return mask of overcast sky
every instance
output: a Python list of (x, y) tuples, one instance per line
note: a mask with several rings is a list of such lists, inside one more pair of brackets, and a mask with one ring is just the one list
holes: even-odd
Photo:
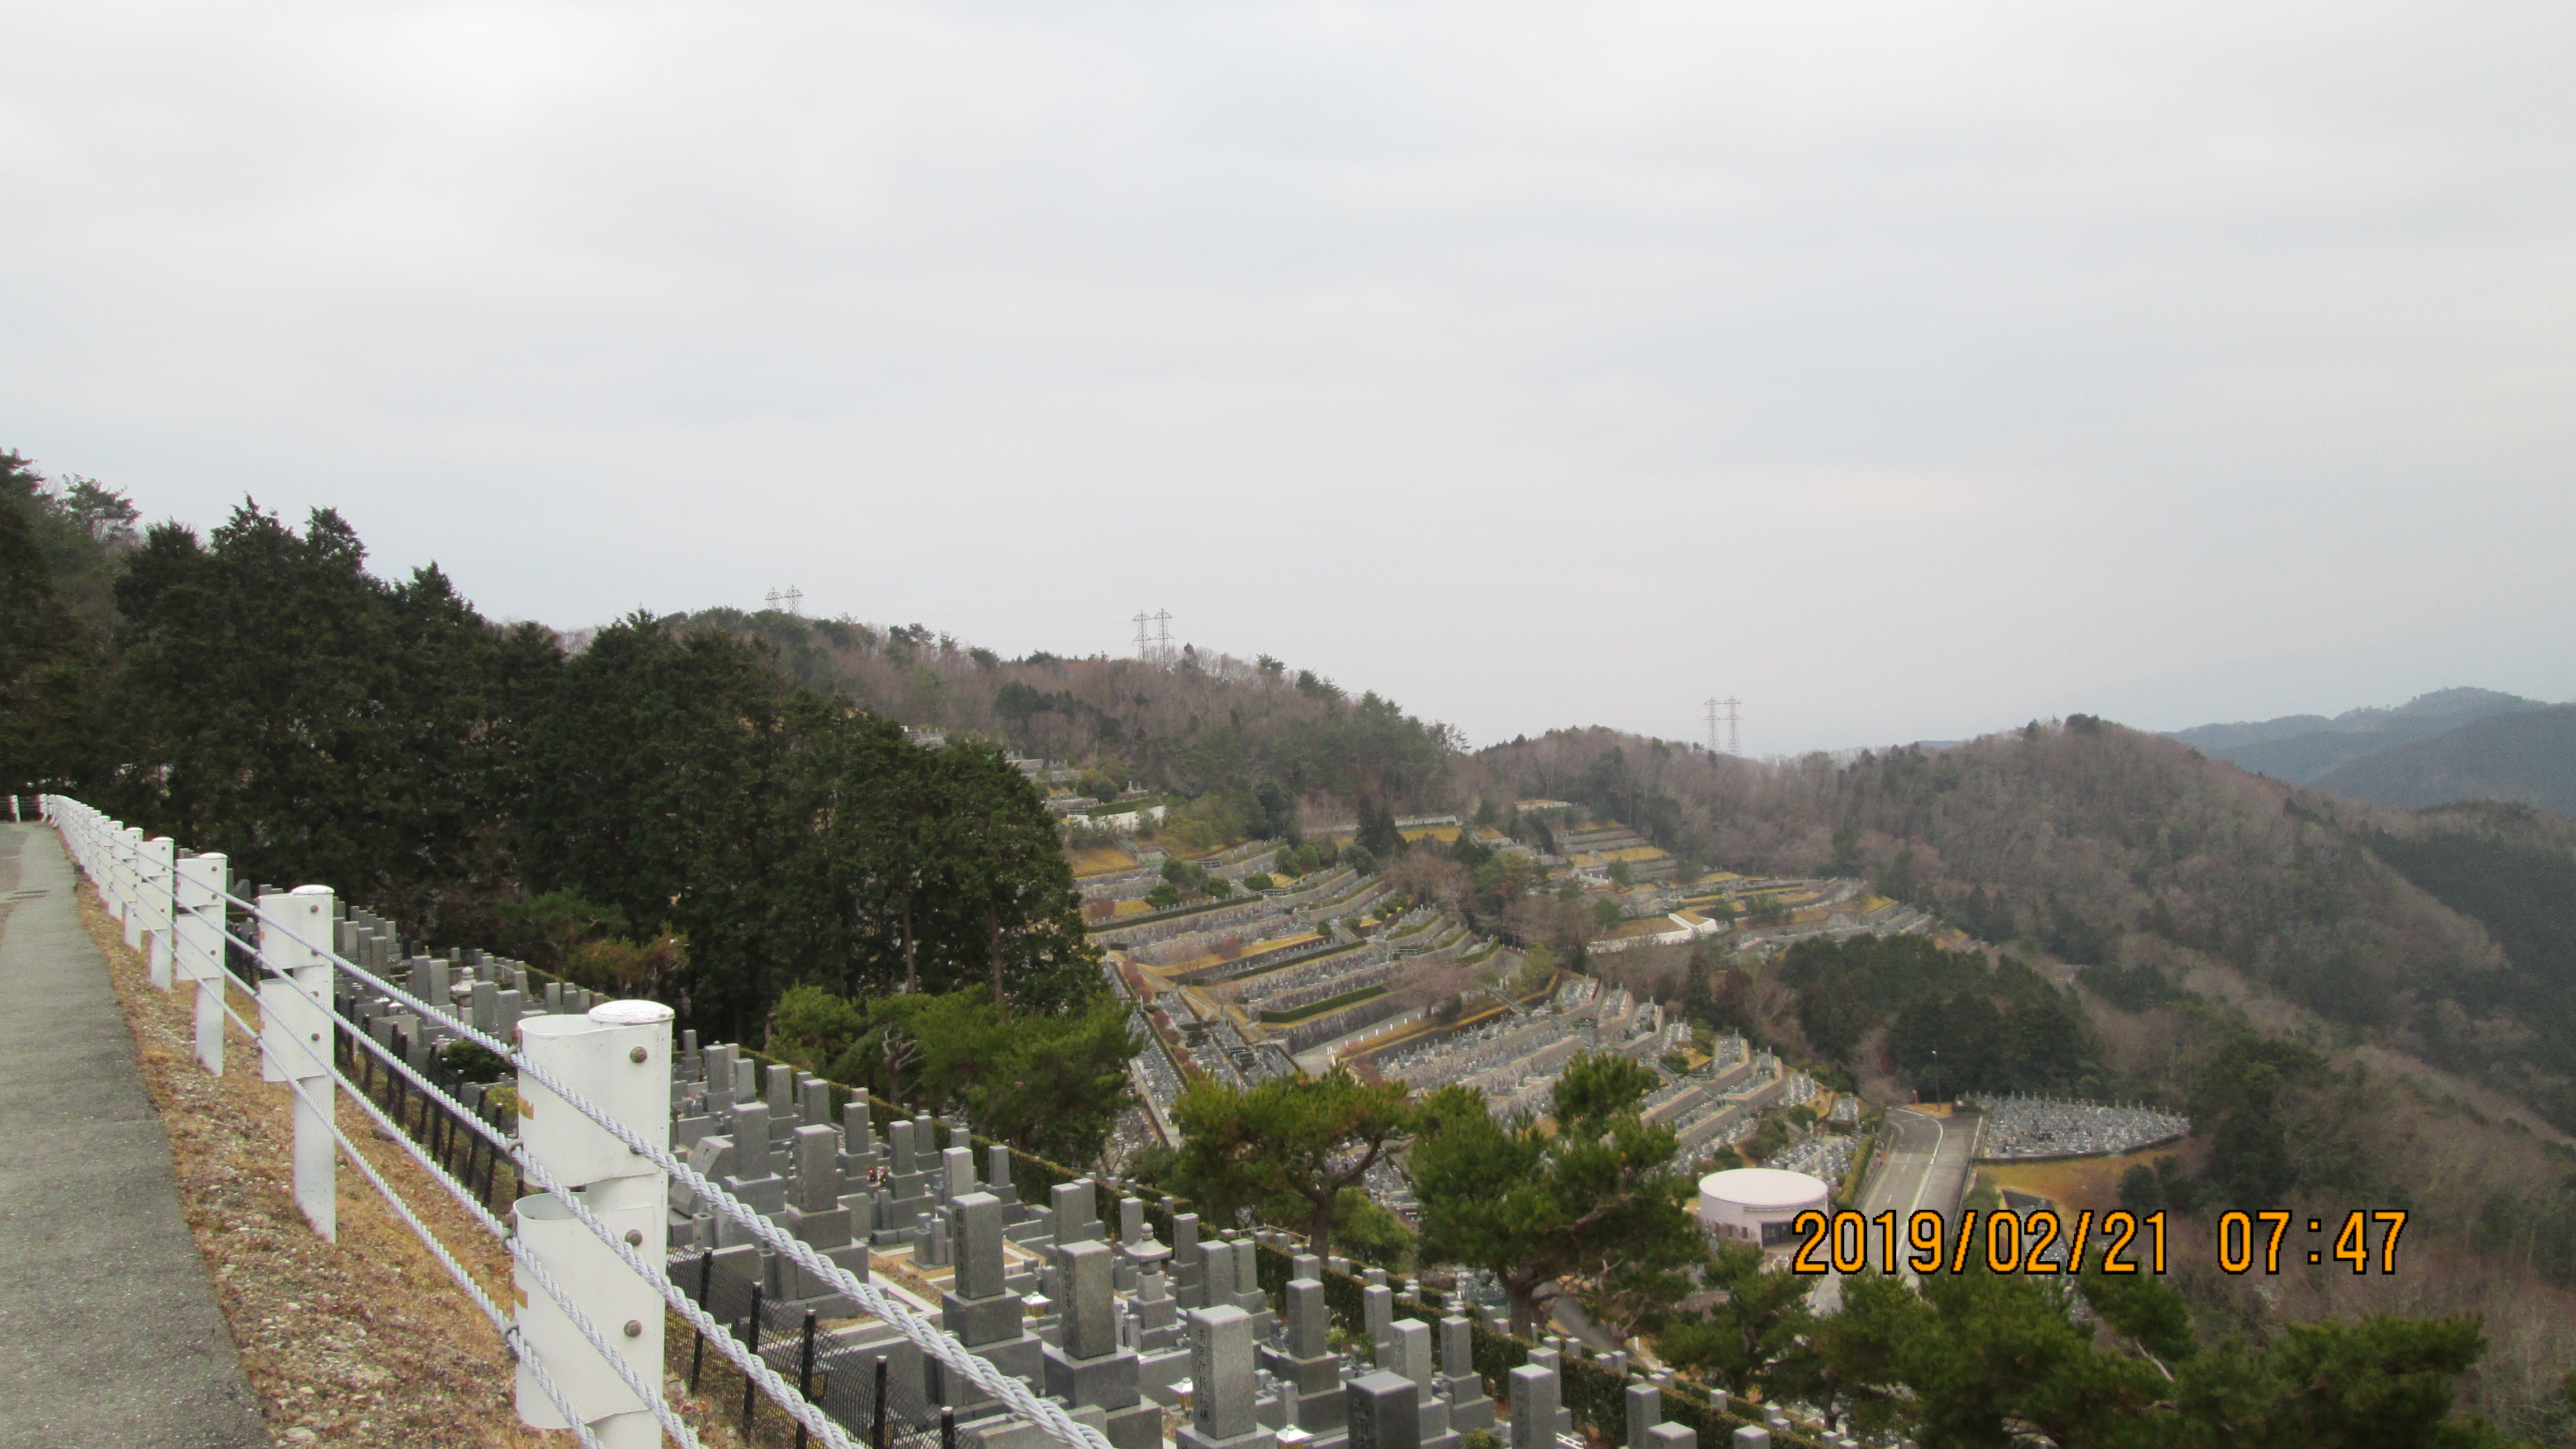
[(1177, 640), (1290, 659), (1492, 739), (1591, 722), (1690, 738), (1708, 695), (1740, 697), (1748, 753), (1956, 736), (2077, 709), (2158, 728), (2382, 702), (2457, 683), (2576, 698), (2576, 86), (2576, 11), (2565, 4), (2084, 5), (1320, 3), (145, 4), (0, 2), (0, 446), (129, 490), (149, 515), (211, 525), (246, 493), (272, 509), (341, 508), (391, 573), (435, 559), (487, 613), (570, 626), (804, 590), (806, 612), (933, 625), (1012, 653), (1126, 650), (1137, 610), (1169, 609)]

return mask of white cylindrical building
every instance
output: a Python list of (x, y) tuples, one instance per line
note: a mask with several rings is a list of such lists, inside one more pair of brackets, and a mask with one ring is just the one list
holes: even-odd
[(1721, 1243), (1741, 1243), (1767, 1249), (1794, 1243), (1799, 1235), (1791, 1225), (1799, 1214), (1810, 1209), (1831, 1212), (1829, 1190), (1821, 1180), (1803, 1173), (1765, 1168), (1742, 1168), (1710, 1174), (1701, 1180), (1697, 1212), (1704, 1229)]

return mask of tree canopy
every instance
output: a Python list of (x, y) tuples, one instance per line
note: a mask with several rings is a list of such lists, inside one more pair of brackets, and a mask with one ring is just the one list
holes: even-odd
[(1173, 1114), (1184, 1138), (1177, 1167), (1183, 1182), (1218, 1222), (1230, 1221), (1238, 1209), (1249, 1208), (1280, 1221), (1303, 1217), (1311, 1252), (1327, 1254), (1346, 1190), (1356, 1187), (1413, 1120), (1403, 1083), (1368, 1084), (1338, 1066), (1323, 1077), (1277, 1076), (1245, 1089), (1202, 1078), (1183, 1090)]
[[(434, 566), (393, 582), (371, 575), (356, 530), (331, 510), (314, 510), (300, 530), (247, 502), (207, 535), (170, 522), (130, 539), (131, 507), (92, 484), (55, 492), (12, 454), (1, 509), (0, 745), (10, 779), (78, 792), (133, 823), (227, 855), (254, 882), (329, 884), (433, 945), (516, 946), (556, 967), (656, 989), (696, 1028), (752, 1037), (789, 987), (811, 982), (841, 994), (951, 994), (970, 983), (1019, 1014), (1086, 1013), (1103, 989), (1054, 824), (1034, 787), (991, 743), (964, 736), (925, 750), (889, 720), (798, 684), (766, 645), (728, 631), (677, 626), (639, 614), (597, 631), (577, 653), (544, 627), (485, 620)], [(115, 637), (103, 645), (59, 588), (95, 588)]]
[(1514, 1331), (1526, 1335), (1566, 1278), (1582, 1275), (1616, 1317), (1636, 1319), (1638, 1302), (1667, 1301), (1684, 1291), (1686, 1271), (1706, 1257), (1705, 1241), (1689, 1210), (1693, 1184), (1674, 1164), (1677, 1141), (1671, 1128), (1645, 1123), (1636, 1104), (1655, 1079), (1652, 1070), (1614, 1054), (1579, 1054), (1568, 1063), (1556, 1087), (1556, 1115), (1552, 1122), (1524, 1115), (1498, 1122), (1481, 1094), (1461, 1086), (1444, 1087), (1423, 1100), (1407, 1162), (1422, 1207), (1423, 1253), (1427, 1259), (1468, 1264), (1492, 1271), (1509, 1296)]

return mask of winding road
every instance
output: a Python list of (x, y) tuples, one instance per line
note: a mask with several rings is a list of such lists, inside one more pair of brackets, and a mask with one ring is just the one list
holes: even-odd
[(1898, 1107), (1887, 1113), (1888, 1156), (1865, 1188), (1861, 1211), (1867, 1218), (1892, 1209), (1903, 1219), (1928, 1208), (1954, 1220), (1969, 1183), (1977, 1121), (1959, 1121)]

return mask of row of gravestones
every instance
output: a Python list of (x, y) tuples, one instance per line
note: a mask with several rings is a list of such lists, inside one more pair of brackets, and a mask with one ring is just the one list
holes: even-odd
[[(1333, 1351), (1320, 1259), (1296, 1257), (1281, 1323), (1258, 1284), (1254, 1241), (1228, 1234), (1200, 1243), (1194, 1214), (1174, 1218), (1174, 1246), (1154, 1240), (1140, 1199), (1121, 1200), (1118, 1242), (1104, 1242), (1091, 1181), (1057, 1185), (1044, 1208), (1020, 1205), (1008, 1182), (1008, 1152), (991, 1152), (992, 1180), (977, 1181), (969, 1151), (949, 1147), (930, 1168), (931, 1120), (896, 1121), (879, 1141), (860, 1098), (831, 1123), (829, 1086), (786, 1066), (770, 1066), (764, 1085), (735, 1050), (684, 1041), (674, 1099), (679, 1135), (721, 1122), (730, 1132), (698, 1136), (691, 1162), (754, 1210), (864, 1278), (867, 1258), (852, 1223), (926, 1199), (915, 1226), (870, 1232), (882, 1247), (910, 1249), (921, 1266), (955, 1268), (940, 1307), (941, 1325), (968, 1349), (1099, 1427), (1117, 1449), (1157, 1449), (1163, 1404), (1192, 1404), (1191, 1448), (1456, 1449), (1465, 1434), (1498, 1422), (1472, 1362), (1469, 1323), (1453, 1315), (1439, 1326), (1454, 1373), (1435, 1374), (1430, 1325), (1392, 1317), (1393, 1289), (1379, 1281), (1363, 1289), (1374, 1366)], [(881, 1323), (863, 1319), (821, 1335), (816, 1366), (870, 1373), (880, 1358), (902, 1394), (953, 1407), (988, 1449), (1037, 1449), (1037, 1431)], [(688, 1199), (675, 1195), (674, 1242), (714, 1222), (696, 1251), (675, 1250), (674, 1276), (686, 1283), (692, 1259), (762, 1283), (772, 1302), (846, 1320), (857, 1307), (782, 1258), (767, 1254), (730, 1219)], [(1545, 1348), (1510, 1384), (1523, 1449), (1557, 1449), (1571, 1429), (1554, 1350)], [(1031, 1253), (1014, 1272), (1006, 1240)]]
[[(674, 1140), (689, 1142), (690, 1164), (736, 1200), (861, 1279), (868, 1275), (868, 1250), (909, 1251), (918, 1267), (955, 1270), (940, 1308), (943, 1327), (995, 1367), (1097, 1419), (1118, 1449), (1151, 1449), (1160, 1442), (1160, 1408), (1190, 1371), (1178, 1314), (1201, 1306), (1263, 1307), (1250, 1242), (1200, 1242), (1195, 1214), (1175, 1217), (1173, 1246), (1154, 1241), (1140, 1199), (1121, 1200), (1118, 1242), (1108, 1243), (1090, 1180), (1056, 1185), (1044, 1207), (1022, 1204), (1011, 1182), (1008, 1148), (988, 1147), (983, 1178), (968, 1147), (933, 1148), (942, 1127), (952, 1143), (968, 1138), (963, 1123), (922, 1117), (892, 1122), (880, 1137), (860, 1097), (833, 1111), (830, 1084), (788, 1066), (759, 1067), (729, 1045), (704, 1048), (685, 1032), (673, 1087)], [(762, 1248), (746, 1225), (679, 1183), (672, 1198), (673, 1277), (685, 1286), (723, 1275), (760, 1284), (769, 1303), (826, 1319), (852, 1317), (858, 1307), (791, 1261)], [(860, 1366), (881, 1357), (903, 1393), (972, 1413), (997, 1406), (884, 1325), (865, 1320), (822, 1335), (816, 1363)], [(964, 1417), (989, 1449), (1010, 1449), (1026, 1427), (1002, 1415), (986, 1422)], [(1014, 1267), (1005, 1241), (1026, 1253)]]
[[(506, 1042), (521, 1018), (541, 1014), (584, 1014), (608, 997), (560, 982), (533, 983), (526, 964), (471, 949), (452, 949), (441, 957), (419, 952), (403, 955), (404, 941), (394, 924), (364, 909), (347, 909), (334, 897), (333, 946), (342, 957), (420, 1001), (442, 1009), (484, 1035)], [(346, 972), (334, 972), (335, 1007), (388, 1052), (400, 1044), (405, 1061), (416, 1070), (426, 1070), (439, 1053), (462, 1038), (456, 1032)], [(487, 1084), (468, 1083), (461, 1089), (466, 1106), (479, 1110)]]
[[(1378, 1349), (1374, 1368), (1333, 1352), (1319, 1259), (1296, 1257), (1282, 1325), (1256, 1282), (1254, 1243), (1230, 1233), (1202, 1244), (1195, 1214), (1175, 1216), (1173, 1246), (1154, 1241), (1140, 1199), (1121, 1200), (1118, 1242), (1105, 1242), (1090, 1180), (1055, 1186), (1045, 1207), (1020, 1204), (1011, 1183), (1009, 1149), (991, 1146), (981, 1181), (970, 1148), (933, 1149), (938, 1128), (963, 1142), (965, 1124), (926, 1116), (892, 1123), (880, 1141), (860, 1097), (832, 1123), (831, 1087), (808, 1073), (774, 1063), (763, 1074), (734, 1046), (700, 1047), (691, 1031), (673, 1068), (673, 1142), (688, 1144), (692, 1167), (862, 1281), (870, 1247), (909, 1248), (920, 1266), (957, 1270), (941, 1306), (942, 1326), (975, 1354), (1064, 1404), (1122, 1449), (1156, 1449), (1163, 1404), (1191, 1401), (1184, 1449), (1454, 1449), (1466, 1433), (1497, 1426), (1493, 1406), (1474, 1372), (1434, 1373), (1428, 1324), (1392, 1317), (1392, 1289), (1377, 1281), (1363, 1289), (1366, 1330)], [(586, 1012), (603, 997), (556, 981), (534, 990), (525, 965), (478, 951), (403, 955), (396, 927), (364, 909), (335, 912), (334, 945), (345, 958), (504, 1041), (523, 1015)], [(988, 1449), (1041, 1449), (1042, 1435), (884, 1323), (864, 1318), (826, 1335), (816, 1352), (817, 1371), (888, 1369), (931, 1401), (955, 1408)], [(675, 1183), (672, 1206), (675, 1279), (693, 1266), (760, 1283), (770, 1302), (832, 1318), (854, 1317), (858, 1306), (791, 1262), (761, 1247), (744, 1226)], [(1542, 1348), (1510, 1376), (1511, 1449), (1555, 1449), (1574, 1441), (1554, 1348)], [(418, 1068), (456, 1036), (343, 974), (341, 1009), (381, 1043), (401, 1042)], [(1630, 1390), (1631, 1449), (1694, 1449), (1690, 1429), (1640, 1416), (1641, 1385)], [(1464, 1368), (1472, 1357), (1467, 1319), (1444, 1318), (1441, 1361)], [(1005, 1240), (1036, 1253), (1011, 1272)], [(1737, 1430), (1738, 1445), (1768, 1444), (1763, 1429)]]
[[(832, 1120), (830, 1085), (786, 1065), (760, 1066), (722, 1044), (701, 1050), (692, 1031), (673, 1066), (673, 1142), (688, 1143), (691, 1165), (740, 1201), (864, 1281), (870, 1246), (910, 1249), (921, 1267), (957, 1269), (941, 1307), (942, 1327), (1002, 1371), (1063, 1402), (1122, 1449), (1156, 1449), (1163, 1405), (1190, 1398), (1196, 1448), (1369, 1449), (1454, 1449), (1466, 1432), (1495, 1426), (1493, 1406), (1474, 1373), (1433, 1374), (1428, 1325), (1392, 1318), (1392, 1290), (1375, 1282), (1364, 1290), (1368, 1330), (1379, 1351), (1375, 1370), (1332, 1352), (1319, 1261), (1300, 1255), (1288, 1288), (1285, 1336), (1256, 1280), (1254, 1243), (1230, 1233), (1202, 1244), (1195, 1214), (1175, 1216), (1173, 1246), (1154, 1241), (1140, 1199), (1121, 1200), (1119, 1242), (1105, 1243), (1090, 1180), (1055, 1186), (1045, 1207), (1017, 1201), (1007, 1147), (990, 1147), (981, 1181), (970, 1148), (933, 1149), (938, 1128), (964, 1141), (965, 1124), (925, 1116), (892, 1122), (880, 1140), (860, 1097)], [(1041, 1449), (1042, 1435), (884, 1323), (863, 1318), (823, 1336), (816, 1370), (870, 1373), (881, 1358), (899, 1383), (959, 1412), (987, 1449)], [(403, 987), (503, 1040), (522, 1015), (587, 1011), (601, 997), (555, 981), (534, 993), (523, 964), (466, 951), (401, 959)], [(675, 1279), (693, 1266), (760, 1283), (771, 1303), (831, 1318), (853, 1318), (857, 1306), (790, 1261), (761, 1247), (741, 1224), (676, 1183), (672, 1200)], [(1513, 1449), (1556, 1449), (1571, 1437), (1553, 1350), (1541, 1349), (1512, 1379)], [(454, 1038), (385, 997), (349, 995), (342, 1007), (380, 1042), (403, 1041), (416, 1067)], [(335, 944), (348, 959), (391, 980), (400, 938), (388, 922), (356, 910), (337, 923)], [(1465, 1318), (1443, 1320), (1445, 1362), (1470, 1362)], [(1005, 1239), (1037, 1255), (1010, 1271)], [(1692, 1449), (1667, 1435), (1630, 1449)]]

